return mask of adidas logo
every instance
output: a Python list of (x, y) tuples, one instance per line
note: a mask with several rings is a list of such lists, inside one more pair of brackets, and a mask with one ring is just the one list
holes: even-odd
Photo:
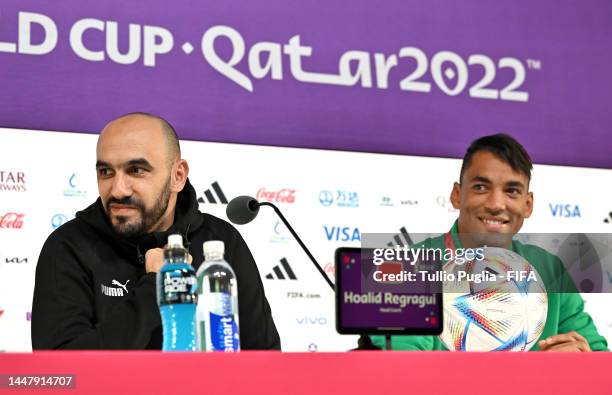
[[(289, 264), (289, 263), (285, 257), (280, 260), (281, 266), (277, 265), (273, 267), (272, 272), (265, 276), (266, 279), (275, 280), (273, 279), (281, 280), (285, 280), (287, 276), (289, 280), (297, 280), (296, 276)], [(284, 269), (285, 274), (281, 268)]]
[[(227, 204), (228, 202), (219, 184), (216, 181), (211, 184), (212, 190), (208, 189), (204, 191), (204, 197), (200, 197), (197, 199), (198, 203), (205, 203), (216, 204), (218, 199), (221, 204)], [(214, 198), (213, 192), (217, 195), (217, 199)]]
[[(405, 246), (410, 246), (414, 243), (413, 242), (405, 227), (401, 227), (400, 229), (400, 233), (395, 235), (393, 238), (394, 238), (395, 243), (392, 241), (386, 244), (390, 247), (394, 247), (396, 245), (400, 246), (407, 245)], [(401, 236), (404, 236), (405, 241), (406, 242), (402, 241)]]

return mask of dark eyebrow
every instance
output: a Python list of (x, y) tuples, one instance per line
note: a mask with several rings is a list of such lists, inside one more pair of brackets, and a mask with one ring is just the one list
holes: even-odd
[[(136, 159), (129, 160), (129, 161), (122, 166), (126, 167), (139, 166), (151, 169), (154, 167), (150, 164), (150, 162), (143, 158), (138, 158)], [(104, 161), (98, 160), (96, 163), (96, 168), (107, 167), (111, 168), (112, 166), (108, 163)]]
[(126, 165), (127, 166), (138, 166), (145, 167), (149, 169), (152, 169), (153, 167), (150, 163), (150, 162), (143, 158), (139, 158), (137, 159), (133, 159), (127, 162)]
[(485, 183), (490, 184), (491, 182), (492, 181), (487, 178), (482, 176), (476, 176), (469, 182), (474, 182), (476, 181)]
[(105, 167), (110, 167), (110, 165), (106, 162), (99, 160), (96, 163), (96, 168)]
[(525, 189), (525, 185), (522, 182), (518, 181), (510, 181), (506, 183), (506, 187), (513, 187), (523, 189)]

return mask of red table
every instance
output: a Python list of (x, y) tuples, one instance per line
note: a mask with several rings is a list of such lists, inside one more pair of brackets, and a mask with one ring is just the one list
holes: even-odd
[[(265, 394), (385, 394), (398, 393), (453, 394), (470, 393), (512, 394), (521, 393), (554, 394), (612, 394), (612, 353), (461, 353), (439, 352), (379, 352), (317, 353), (244, 352), (237, 354), (171, 353), (139, 351), (89, 351), (83, 352), (58, 351), (27, 354), (0, 354), (0, 375), (13, 374), (75, 374), (75, 388), (58, 390), (40, 389), (37, 393), (60, 392), (70, 394), (82, 393), (87, 394), (176, 394), (192, 391), (196, 394), (232, 393)], [(19, 394), (31, 391), (1, 388), (0, 392)]]

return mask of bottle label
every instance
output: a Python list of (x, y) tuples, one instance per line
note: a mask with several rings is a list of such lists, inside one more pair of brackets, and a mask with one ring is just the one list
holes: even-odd
[(182, 268), (175, 269), (166, 271), (162, 270), (159, 275), (160, 279), (160, 283), (158, 288), (159, 292), (158, 298), (160, 306), (168, 304), (185, 303), (197, 303), (197, 280), (193, 271)]
[(199, 330), (199, 343), (202, 350), (211, 351), (239, 351), (240, 347), (239, 326), (238, 319), (237, 298), (225, 292), (215, 292), (200, 296), (196, 314)]
[(232, 315), (220, 315), (210, 312), (211, 332), (211, 341), (213, 350), (218, 351), (239, 351), (239, 342), (238, 327)]

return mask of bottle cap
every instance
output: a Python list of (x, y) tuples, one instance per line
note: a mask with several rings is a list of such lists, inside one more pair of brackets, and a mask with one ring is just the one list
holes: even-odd
[(203, 247), (205, 258), (206, 256), (215, 255), (223, 255), (224, 253), (224, 242), (222, 241), (217, 240), (213, 240), (211, 241), (207, 241), (203, 243)]
[(168, 247), (172, 248), (173, 247), (183, 247), (183, 242), (182, 235), (178, 234), (172, 234), (168, 236)]

